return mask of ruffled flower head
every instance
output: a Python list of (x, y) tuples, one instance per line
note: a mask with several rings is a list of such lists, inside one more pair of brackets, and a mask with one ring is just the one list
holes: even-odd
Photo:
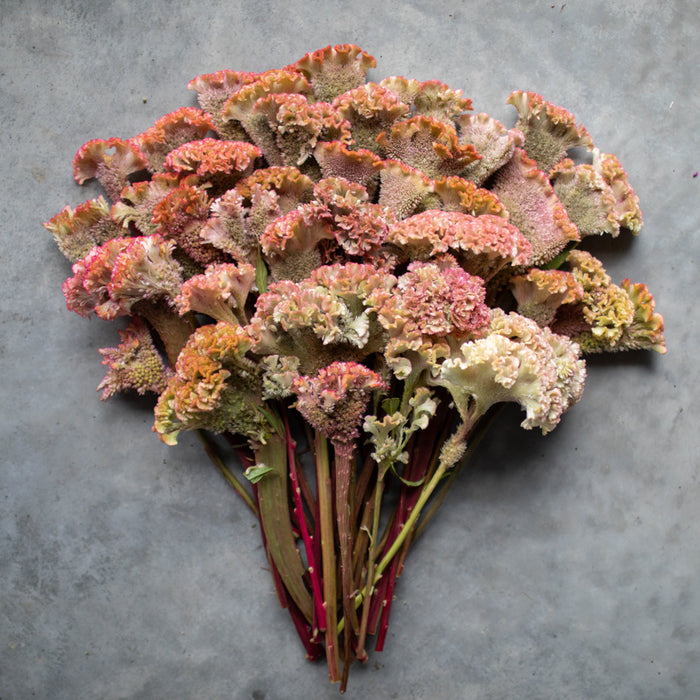
[(567, 339), (556, 335), (547, 328), (542, 329), (534, 321), (513, 313), (507, 315), (496, 308), (493, 313), (490, 331), (486, 337), (462, 344), (459, 353), (443, 362), (436, 382), (448, 389), (465, 423), (471, 424), (493, 405), (503, 402), (516, 402), (526, 411), (526, 417), (521, 424), (524, 428), (539, 427), (545, 434), (556, 426), (564, 412), (581, 398), (585, 376), (585, 363), (578, 359), (579, 347)]
[(319, 101), (330, 102), (336, 97), (363, 84), (368, 70), (376, 66), (376, 59), (353, 44), (334, 45), (308, 53), (296, 62), (293, 67), (305, 75), (311, 85), (315, 99)]
[(513, 91), (506, 102), (516, 107), (519, 117), (516, 128), (524, 134), (524, 148), (529, 158), (535, 161), (540, 170), (547, 172), (565, 157), (567, 151), (572, 148), (580, 147), (592, 150), (594, 146), (590, 134), (584, 127), (577, 125), (574, 116), (564, 109), (544, 100), (541, 96), (533, 92)]
[(159, 118), (151, 128), (130, 140), (136, 146), (146, 159), (149, 169), (154, 173), (162, 172), (166, 156), (169, 152), (190, 141), (203, 139), (209, 131), (214, 131), (215, 127), (210, 115), (201, 110), (189, 107), (183, 107)]
[(95, 246), (101, 245), (113, 238), (119, 237), (122, 232), (117, 222), (111, 217), (109, 205), (103, 197), (85, 202), (73, 209), (68, 205), (43, 226), (51, 232), (60, 250), (72, 263), (84, 257)]
[(359, 436), (359, 428), (363, 420), (371, 393), (378, 390), (384, 390), (388, 387), (378, 374), (361, 364), (354, 362), (334, 362), (328, 366), (323, 368), (314, 377), (302, 376), (293, 382), (292, 389), (297, 396), (296, 407), (308, 422), (333, 442), (340, 443), (350, 443)]
[(510, 213), (510, 220), (531, 243), (533, 251), (531, 262), (535, 265), (547, 262), (563, 251), (568, 244), (580, 239), (577, 227), (570, 219), (566, 210), (556, 196), (546, 174), (539, 169), (534, 161), (529, 158), (522, 149), (517, 148), (513, 157), (495, 176), (493, 190)]
[(134, 390), (141, 395), (150, 392), (159, 394), (166, 388), (172, 370), (167, 369), (160, 354), (155, 347), (151, 334), (146, 324), (140, 318), (133, 318), (126, 329), (118, 331), (122, 342), (115, 348), (102, 348), (98, 351), (103, 355), (102, 364), (107, 366), (107, 374), (96, 389), (102, 390), (101, 399), (105, 400), (119, 392)]
[(129, 183), (129, 176), (146, 168), (148, 164), (143, 155), (135, 144), (115, 137), (108, 139), (95, 139), (88, 142), (81, 147), (76, 154), (73, 161), (73, 172), (76, 182), (83, 185), (88, 179), (97, 178), (111, 200), (117, 201), (123, 188)]
[(154, 430), (166, 444), (176, 444), (178, 433), (185, 429), (205, 429), (215, 432), (229, 431), (243, 435), (256, 444), (264, 443), (270, 432), (270, 425), (261, 408), (261, 384), (253, 363), (244, 356), (255, 343), (245, 328), (220, 322), (215, 325), (203, 326), (194, 332), (178, 357), (175, 374), (160, 397), (156, 406)]

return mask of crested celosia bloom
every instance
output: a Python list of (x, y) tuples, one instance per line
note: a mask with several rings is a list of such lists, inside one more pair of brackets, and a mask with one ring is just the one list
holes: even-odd
[(165, 389), (172, 372), (165, 364), (153, 341), (150, 331), (144, 321), (135, 316), (125, 330), (118, 331), (122, 341), (116, 348), (102, 348), (98, 351), (103, 355), (102, 364), (107, 366), (107, 373), (97, 390), (102, 390), (101, 399), (105, 400), (119, 392), (133, 390), (142, 395), (147, 392), (159, 394)]
[[(181, 431), (197, 430), (212, 461), (260, 521), (265, 553), (280, 603), (288, 609), (309, 660), (325, 656), (330, 680), (346, 687), (351, 663), (367, 661), (371, 639), (379, 652), (385, 643), (395, 587), (409, 548), (435, 512), (465, 456), (500, 404), (517, 403), (525, 413), (521, 426), (549, 433), (583, 394), (586, 354), (630, 349), (666, 352), (662, 318), (646, 285), (628, 280), (614, 285), (600, 261), (584, 249), (592, 236), (638, 234), (643, 223), (638, 199), (618, 158), (595, 149), (591, 136), (570, 113), (532, 92), (514, 92), (507, 100), (519, 113), (513, 129), (482, 113), (472, 113), (472, 100), (439, 81), (390, 76), (367, 83), (375, 59), (354, 45), (338, 45), (311, 52), (289, 65), (259, 73), (227, 69), (191, 79), (201, 110), (186, 106), (162, 117), (149, 130), (130, 139), (93, 139), (78, 150), (72, 168), (79, 184), (96, 177), (107, 195), (62, 210), (45, 225), (73, 267), (63, 287), (68, 308), (84, 316), (129, 319), (117, 347), (100, 350), (108, 372), (99, 386), (103, 400), (125, 391), (158, 393), (153, 430), (164, 443), (175, 444)], [(222, 449), (236, 454), (238, 466), (227, 466)], [(223, 434), (218, 448), (209, 436)]]

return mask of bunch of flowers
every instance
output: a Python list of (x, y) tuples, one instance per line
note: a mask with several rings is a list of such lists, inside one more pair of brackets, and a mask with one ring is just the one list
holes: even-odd
[[(486, 114), (472, 114), (471, 101), (441, 82), (390, 77), (374, 83), (365, 80), (376, 60), (353, 45), (321, 48), (284, 68), (256, 74), (224, 70), (191, 80), (201, 108), (184, 107), (159, 119), (151, 129), (130, 139), (92, 140), (79, 149), (72, 166), (78, 184), (97, 177), (107, 195), (61, 211), (45, 225), (74, 267), (63, 288), (69, 309), (82, 315), (127, 320), (119, 346), (101, 350), (107, 373), (100, 386), (103, 399), (127, 390), (157, 394), (154, 430), (165, 443), (175, 444), (181, 431), (197, 430), (210, 457), (258, 518), (277, 595), (289, 612), (310, 659), (326, 655), (330, 679), (345, 686), (353, 660), (366, 661), (369, 637), (378, 651), (384, 646), (395, 583), (411, 544), (433, 514), (457, 469), (499, 405), (515, 401), (526, 413), (521, 426), (550, 432), (581, 395), (586, 374), (582, 354), (636, 348), (665, 352), (662, 319), (645, 284), (613, 283), (598, 260), (580, 247), (586, 237), (641, 230), (642, 218), (637, 198), (618, 159), (595, 148), (588, 132), (568, 112), (529, 92), (514, 92), (507, 100), (518, 110), (518, 124), (511, 130)], [(240, 469), (224, 464), (223, 447), (236, 452)], [(577, 163), (567, 155), (573, 149), (591, 154)]]

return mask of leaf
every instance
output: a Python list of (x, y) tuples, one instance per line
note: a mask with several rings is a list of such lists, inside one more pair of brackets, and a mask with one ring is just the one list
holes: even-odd
[(269, 467), (262, 463), (258, 463), (247, 468), (244, 474), (245, 476), (251, 483), (256, 484), (269, 473), (275, 471), (275, 468)]

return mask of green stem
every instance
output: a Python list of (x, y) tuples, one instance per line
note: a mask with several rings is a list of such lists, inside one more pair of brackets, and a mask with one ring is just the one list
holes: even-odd
[(336, 569), (334, 535), (333, 504), (333, 498), (328, 449), (328, 441), (318, 430), (315, 437), (319, 519), (316, 535), (320, 532), (322, 558), (324, 603), (326, 627), (326, 653), (330, 682), (340, 682), (340, 677), (336, 588)]
[(440, 489), (440, 491), (423, 516), (420, 522), (417, 526), (412, 540), (414, 541), (420, 536), (443, 502), (453, 482), (461, 472), (481, 440), (490, 428), (496, 417), (500, 412), (505, 404), (499, 404), (481, 419), (469, 436), (469, 441), (467, 450), (464, 456), (454, 468), (449, 473)]
[(257, 484), (257, 491), (261, 524), (264, 530), (270, 554), (291, 597), (309, 623), (313, 621), (313, 609), (312, 598), (303, 580), (305, 569), (299, 553), (293, 533), (289, 510), (287, 483), (288, 482), (286, 445), (284, 437), (274, 432), (269, 438), (267, 444), (260, 446), (255, 453), (256, 461), (272, 469)]
[(223, 460), (217, 452), (213, 443), (207, 434), (202, 430), (197, 429), (195, 432), (202, 443), (205, 450), (210, 459), (220, 471), (226, 480), (244, 501), (256, 517), (259, 518), (259, 513), (258, 508), (253, 498), (233, 473), (228, 469)]
[(191, 313), (181, 317), (162, 301), (153, 302), (147, 301), (141, 301), (134, 305), (134, 309), (150, 323), (163, 343), (170, 364), (174, 369), (179, 354), (196, 327)]
[(375, 582), (375, 567), (380, 516), (380, 510), (384, 487), (384, 480), (387, 469), (385, 468), (379, 471), (375, 488), (372, 530), (368, 559), (366, 585), (364, 591), (368, 591), (368, 594), (364, 596), (364, 601), (358, 637), (358, 642), (356, 655), (358, 659), (363, 660), (367, 657), (365, 647), (369, 617), (371, 599)]
[[(371, 598), (371, 589), (380, 579), (382, 574), (394, 557), (401, 549), (404, 543), (411, 534), (414, 526), (427, 502), (437, 486), (445, 475), (456, 463), (462, 455), (457, 449), (465, 440), (472, 422), (468, 421), (462, 423), (443, 448), (440, 461), (435, 471), (429, 480), (423, 487), (420, 495), (412, 511), (391, 546), (377, 566), (374, 575), (365, 587), (355, 598), (356, 605), (367, 599)], [(344, 628), (345, 620), (341, 619), (338, 625), (339, 631)], [(444, 451), (448, 444), (451, 449)]]

